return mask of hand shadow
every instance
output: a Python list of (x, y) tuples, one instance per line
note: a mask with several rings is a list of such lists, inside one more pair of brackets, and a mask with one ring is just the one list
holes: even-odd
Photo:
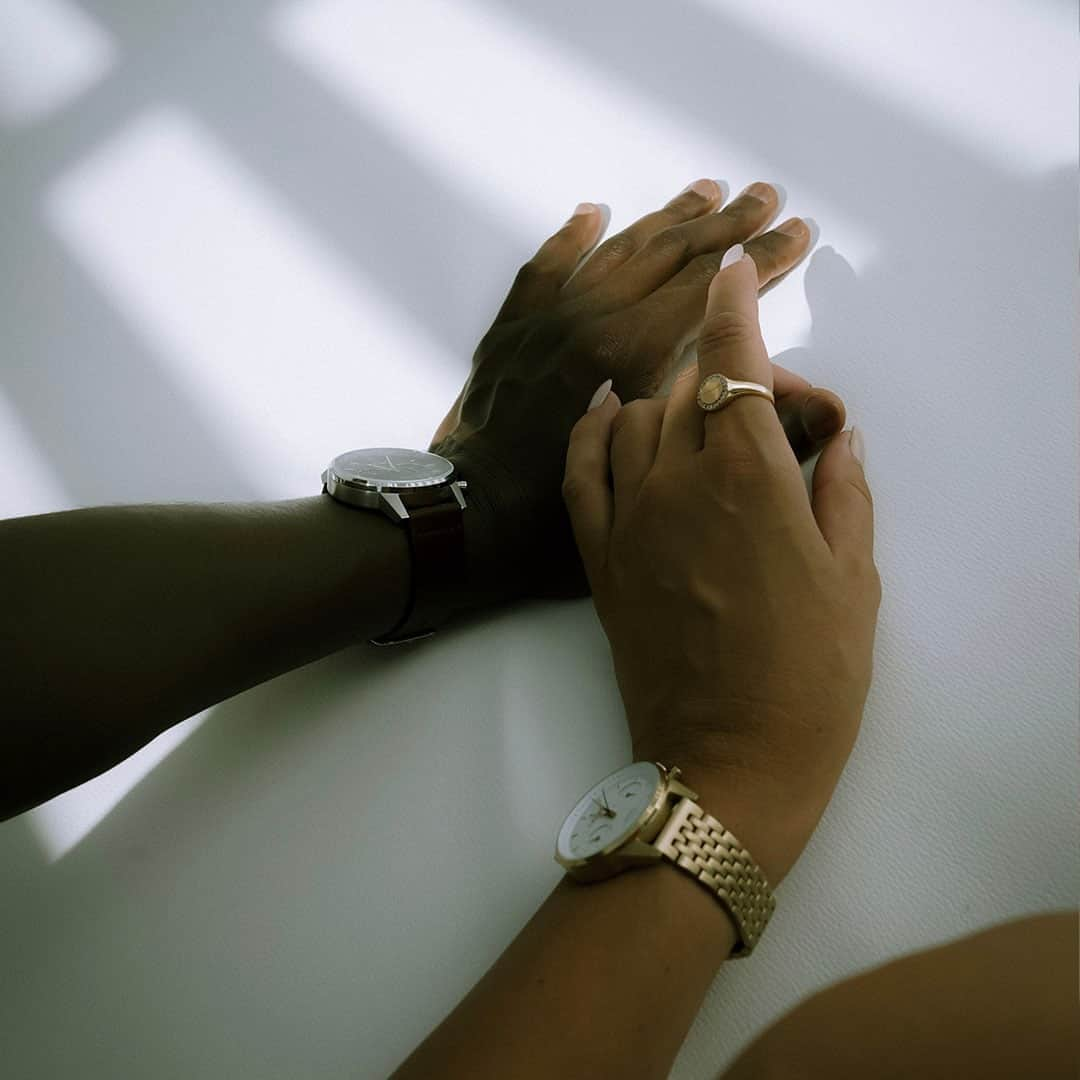
[(773, 362), (806, 378), (813, 383), (833, 390), (845, 397), (839, 374), (856, 368), (859, 353), (858, 330), (858, 279), (851, 264), (831, 246), (827, 245), (814, 251), (806, 267), (804, 287), (812, 322), (810, 345), (792, 347), (772, 356)]

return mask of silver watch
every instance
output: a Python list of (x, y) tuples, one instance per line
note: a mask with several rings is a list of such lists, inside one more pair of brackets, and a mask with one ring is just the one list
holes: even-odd
[(464, 521), (466, 481), (457, 476), (454, 463), (434, 453), (400, 448), (355, 449), (334, 458), (322, 475), (324, 494), (355, 509), (378, 511), (407, 532), (411, 557), (410, 598), (401, 620), (386, 634), (371, 640), (378, 645), (396, 644), (429, 636), (449, 617), (449, 597), (462, 588), (467, 576)]

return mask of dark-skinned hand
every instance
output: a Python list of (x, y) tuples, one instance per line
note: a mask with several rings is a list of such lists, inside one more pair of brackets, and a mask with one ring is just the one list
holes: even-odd
[[(755, 183), (721, 209), (722, 191), (715, 181), (700, 179), (659, 209), (597, 246), (605, 218), (597, 205), (584, 204), (519, 270), (504, 304), (475, 352), (471, 374), (433, 439), (431, 449), (452, 461), (469, 486), (466, 529), (470, 575), (464, 608), (523, 597), (585, 595), (588, 588), (560, 492), (569, 433), (599, 384), (608, 378), (623, 402), (654, 395), (678, 360), (695, 341), (703, 321), (708, 287), (728, 247), (742, 242), (757, 267), (759, 289), (788, 271), (805, 255), (810, 243), (810, 228), (796, 217), (766, 232), (780, 205), (771, 185)], [(774, 365), (776, 407), (793, 450), (800, 461), (813, 454), (844, 426), (845, 410), (838, 396)]]

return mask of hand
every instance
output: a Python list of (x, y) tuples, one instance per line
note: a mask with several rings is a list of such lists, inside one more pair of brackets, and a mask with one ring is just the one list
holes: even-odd
[[(699, 332), (708, 284), (730, 245), (744, 241), (755, 262), (759, 288), (788, 270), (806, 253), (811, 233), (799, 218), (762, 234), (777, 210), (778, 198), (771, 186), (757, 183), (717, 213), (722, 193), (714, 181), (702, 181), (598, 247), (585, 264), (579, 265), (604, 230), (600, 208), (587, 203), (522, 267), (495, 321), (476, 351), (471, 375), (433, 440), (432, 449), (453, 461), (469, 485), (466, 525), (471, 597), (479, 604), (531, 594), (581, 595), (586, 585), (559, 490), (569, 432), (599, 382), (611, 378), (623, 399), (651, 395)], [(778, 407), (800, 455), (805, 457), (844, 425), (843, 405), (835, 395), (784, 373)]]
[[(611, 644), (617, 678), (626, 707), (635, 756), (680, 766), (705, 807), (749, 848), (774, 886), (788, 872), (823, 812), (855, 739), (871, 675), (871, 653), (881, 588), (872, 555), (872, 502), (861, 464), (861, 441), (844, 432), (829, 440), (816, 466), (811, 500), (774, 408), (764, 398), (745, 396), (708, 415), (696, 404), (697, 373), (676, 382), (670, 398), (621, 404), (614, 393), (578, 421), (570, 439), (563, 491), (600, 618)], [(699, 343), (700, 376), (718, 372), (772, 386), (774, 376), (758, 329), (756, 265), (746, 256), (713, 277)]]

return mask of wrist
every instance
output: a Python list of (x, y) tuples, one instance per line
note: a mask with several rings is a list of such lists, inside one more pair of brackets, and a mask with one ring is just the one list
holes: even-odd
[(514, 524), (520, 517), (495, 496), (494, 492), (508, 490), (506, 482), (500, 487), (495, 479), (495, 465), (489, 462), (482, 464), (459, 449), (439, 451), (455, 465), (455, 478), (466, 481), (466, 507), (463, 513), (465, 540), (465, 572), (450, 601), (454, 614), (464, 614), (517, 599), (526, 593), (519, 570), (520, 538), (514, 533)]
[(759, 776), (741, 766), (706, 764), (693, 751), (670, 744), (640, 740), (634, 744), (634, 760), (651, 760), (670, 768), (676, 765), (680, 771), (680, 781), (697, 794), (696, 804), (728, 829), (749, 852), (774, 890), (791, 869), (809, 838), (817, 818), (808, 822), (806, 812), (771, 778)]

